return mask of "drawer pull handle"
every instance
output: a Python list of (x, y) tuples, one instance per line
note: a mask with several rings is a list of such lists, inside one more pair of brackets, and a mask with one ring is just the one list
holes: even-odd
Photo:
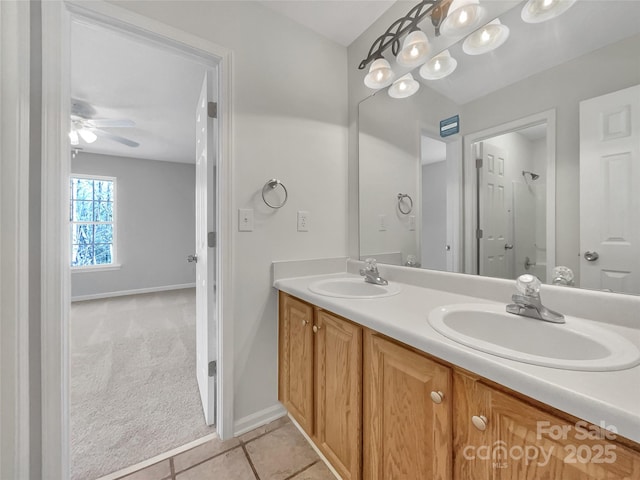
[(308, 323), (309, 325), (309, 321), (305, 319), (303, 319), (302, 322), (302, 326), (305, 327)]
[(472, 422), (475, 427), (479, 430), (481, 431), (485, 431), (487, 426), (488, 421), (486, 417), (482, 415), (478, 416), (472, 416)]
[(437, 404), (443, 403), (442, 402), (444, 398), (444, 394), (440, 391), (432, 391), (430, 394), (430, 396), (433, 402)]
[(314, 325), (313, 327), (313, 331), (314, 333), (318, 333), (318, 332), (321, 328), (320, 326)]

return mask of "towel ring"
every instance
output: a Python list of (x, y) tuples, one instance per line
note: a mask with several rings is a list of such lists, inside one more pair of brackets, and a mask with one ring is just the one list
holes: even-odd
[[(265, 204), (271, 208), (278, 209), (285, 205), (288, 199), (288, 192), (284, 184), (277, 179), (269, 179), (265, 184), (262, 189), (262, 198)], [(270, 203), (265, 197), (265, 193), (276, 189), (280, 185), (284, 191), (285, 196), (283, 201), (278, 205)]]
[[(412, 212), (413, 206), (413, 201), (411, 197), (407, 194), (404, 194), (400, 193), (397, 195), (398, 201), (398, 208), (401, 213), (405, 215), (406, 215)], [(404, 198), (408, 199), (410, 203), (408, 210), (403, 210), (402, 203), (402, 202)]]

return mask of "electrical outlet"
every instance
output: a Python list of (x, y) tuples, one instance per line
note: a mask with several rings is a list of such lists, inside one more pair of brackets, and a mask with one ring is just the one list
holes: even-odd
[(416, 227), (416, 219), (415, 215), (410, 215), (409, 218), (408, 226), (410, 231), (415, 231)]
[(297, 214), (297, 231), (300, 232), (308, 232), (309, 230), (309, 212), (307, 211), (298, 211)]
[(379, 216), (378, 214), (379, 223), (378, 221), (379, 226), (378, 230), (381, 231), (385, 231), (387, 230), (386, 221), (386, 215), (384, 214), (380, 214)]
[(238, 209), (238, 230), (248, 232), (253, 231), (254, 225), (254, 213), (253, 209)]

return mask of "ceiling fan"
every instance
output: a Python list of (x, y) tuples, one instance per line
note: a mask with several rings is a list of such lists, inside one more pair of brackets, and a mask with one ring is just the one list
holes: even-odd
[(71, 106), (71, 128), (69, 135), (71, 145), (75, 146), (79, 144), (80, 139), (89, 144), (95, 142), (98, 137), (106, 138), (133, 148), (138, 147), (139, 143), (124, 137), (114, 134), (102, 129), (105, 128), (111, 128), (134, 127), (136, 123), (128, 119), (120, 119), (92, 118), (96, 113), (95, 108), (88, 103), (84, 101), (76, 99), (72, 99)]

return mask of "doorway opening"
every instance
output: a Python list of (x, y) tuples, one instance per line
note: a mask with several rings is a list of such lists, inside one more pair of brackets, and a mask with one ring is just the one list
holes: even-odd
[(466, 262), (468, 271), (484, 276), (512, 279), (526, 273), (534, 275), (546, 283), (555, 262), (555, 112), (550, 111), (471, 135), (465, 139), (466, 169), (466, 222), (467, 253)]
[[(223, 316), (221, 298), (228, 294), (225, 285), (230, 284), (229, 259), (221, 254), (222, 248), (229, 248), (229, 215), (217, 213), (226, 211), (231, 197), (229, 157), (230, 111), (228, 86), (220, 89), (220, 84), (229, 85), (229, 52), (205, 41), (127, 12), (115, 6), (103, 5), (78, 6), (48, 2), (43, 8), (43, 115), (45, 119), (43, 138), (43, 297), (42, 301), (43, 411), (43, 469), (63, 478), (69, 478), (69, 343), (69, 313), (71, 296), (71, 231), (69, 219), (71, 162), (71, 143), (79, 138), (92, 145), (94, 136), (116, 141), (121, 148), (149, 142), (151, 129), (143, 129), (141, 139), (135, 138), (135, 129), (115, 132), (116, 126), (103, 121), (112, 118), (129, 118), (109, 114), (108, 108), (118, 109), (129, 108), (124, 94), (120, 96), (121, 103), (112, 107), (104, 105), (105, 99), (95, 96), (91, 100), (100, 116), (85, 112), (80, 115), (82, 122), (72, 116), (71, 100), (73, 96), (72, 56), (72, 26), (82, 25), (94, 30), (105, 30), (198, 64), (204, 73), (195, 89), (188, 91), (196, 97), (191, 106), (193, 117), (191, 141), (195, 151), (197, 109), (202, 91), (211, 92), (205, 103), (207, 114), (204, 139), (208, 143), (199, 156), (210, 161), (205, 171), (207, 178), (196, 181), (197, 174), (191, 176), (192, 192), (206, 185), (207, 194), (201, 197), (209, 210), (203, 230), (214, 281), (209, 283), (194, 279), (191, 283), (204, 288), (207, 310), (207, 342), (201, 342), (207, 349), (206, 361), (209, 398), (202, 402), (200, 420), (203, 425), (217, 423), (220, 436), (227, 439), (232, 431), (232, 390), (222, 388), (232, 375), (231, 367), (225, 368), (221, 356), (232, 354), (230, 342), (222, 342), (223, 326), (217, 324), (227, 317), (228, 302)], [(118, 244), (119, 265), (111, 265), (113, 271), (130, 269), (132, 256), (124, 256), (122, 232), (120, 228)], [(150, 250), (168, 239), (171, 229), (181, 230), (181, 226), (166, 222), (164, 235), (158, 235), (144, 245)], [(176, 192), (190, 197), (192, 203), (198, 204), (197, 195), (182, 191), (175, 182), (171, 187), (163, 187), (167, 197)], [(79, 141), (73, 150), (81, 157), (86, 154), (104, 155), (108, 152), (88, 152)], [(178, 261), (185, 265), (197, 246), (193, 241)], [(154, 161), (140, 153), (128, 156), (132, 166), (136, 160)], [(163, 353), (157, 349), (146, 349), (149, 354), (165, 355), (176, 345), (171, 343)], [(158, 256), (147, 266), (169, 262), (175, 259)], [(139, 63), (133, 62), (128, 72), (134, 76), (142, 70)], [(86, 130), (95, 135), (78, 133), (76, 138), (68, 136), (73, 128)], [(160, 123), (164, 118), (148, 108), (145, 113)], [(145, 289), (121, 288), (118, 292), (152, 294), (136, 291)], [(139, 413), (144, 416), (155, 406), (146, 404)], [(226, 123), (220, 123), (208, 113), (217, 112)], [(139, 90), (137, 100), (143, 101), (149, 92)], [(153, 78), (146, 78), (148, 90), (153, 90)], [(167, 213), (167, 205), (156, 205), (156, 210)], [(151, 289), (169, 291), (161, 285), (150, 285)], [(194, 152), (191, 168), (195, 173), (197, 160)], [(146, 280), (157, 277), (150, 267)], [(159, 148), (154, 155), (164, 152), (168, 148)], [(191, 212), (192, 227), (197, 216)], [(170, 164), (171, 160), (156, 163)], [(219, 347), (225, 343), (225, 352)], [(112, 464), (111, 470), (120, 467)], [(113, 157), (125, 157), (114, 153)]]

